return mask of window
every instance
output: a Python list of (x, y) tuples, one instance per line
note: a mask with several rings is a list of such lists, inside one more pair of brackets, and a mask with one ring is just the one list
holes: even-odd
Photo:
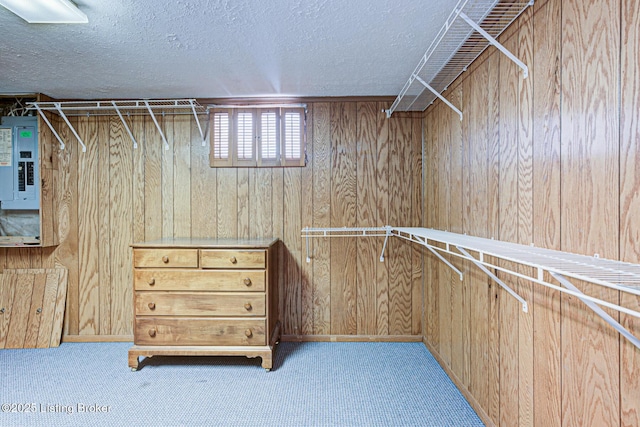
[(210, 162), (212, 167), (257, 167), (294, 166), (304, 166), (306, 162), (305, 143), (305, 110), (301, 107), (250, 108), (242, 107), (232, 108), (217, 108), (213, 110), (211, 124), (211, 142)]

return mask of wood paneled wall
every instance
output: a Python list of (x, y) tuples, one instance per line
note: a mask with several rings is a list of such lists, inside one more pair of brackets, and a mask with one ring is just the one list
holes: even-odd
[[(539, 0), (502, 35), (501, 42), (529, 66), (530, 76), (525, 80), (517, 67), (493, 48), (484, 53), (445, 94), (465, 113), (461, 123), (454, 112), (438, 101), (425, 112), (425, 224), (430, 227), (525, 244), (638, 263), (640, 259), (640, 34), (640, 0)], [(523, 313), (517, 301), (468, 263), (452, 260), (466, 274), (463, 283), (444, 265), (431, 256), (425, 257), (425, 340), (487, 421), (502, 426), (640, 426), (640, 352), (575, 298), (504, 274), (498, 275), (530, 303), (529, 313)], [(638, 310), (640, 299), (583, 283), (575, 284), (603, 298)], [(610, 310), (610, 314), (640, 336), (639, 320)]]
[(422, 262), (407, 245), (389, 248), (384, 264), (378, 261), (383, 242), (381, 238), (311, 240), (312, 262), (305, 263), (306, 253), (300, 230), (304, 227), (376, 226), (392, 223), (420, 226), (422, 213), (421, 116), (387, 119), (382, 111), (382, 102), (317, 102), (309, 104), (307, 127), (308, 166), (301, 168), (209, 168), (207, 147), (202, 146), (197, 128), (190, 115), (163, 116), (160, 121), (170, 147), (166, 150), (150, 117), (132, 117), (129, 124), (140, 147), (135, 149), (118, 117), (73, 119), (76, 128), (88, 147), (83, 153), (63, 122), (55, 124), (68, 146), (61, 152), (51, 138), (47, 138), (55, 152), (54, 163), (58, 172), (55, 187), (61, 244), (56, 248), (0, 249), (0, 268), (34, 268), (64, 266), (69, 270), (69, 289), (64, 330), (67, 339), (115, 339), (132, 336), (132, 283), (131, 242), (174, 236), (244, 238), (276, 236), (282, 240), (280, 279), (284, 334), (298, 336), (356, 335), (361, 336), (421, 336)]

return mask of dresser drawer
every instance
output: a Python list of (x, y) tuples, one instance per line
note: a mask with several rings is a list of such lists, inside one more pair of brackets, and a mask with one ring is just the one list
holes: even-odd
[(164, 292), (136, 292), (135, 299), (135, 315), (175, 316), (266, 316), (265, 293), (220, 293), (198, 292)]
[(145, 268), (149, 267), (156, 268), (198, 268), (198, 249), (168, 249), (134, 249), (134, 267), (140, 267)]
[(266, 288), (266, 271), (250, 270), (218, 270), (214, 271), (200, 270), (177, 270), (155, 269), (135, 269), (134, 274), (134, 287), (136, 291), (149, 290), (202, 291), (229, 291), (252, 292), (263, 292)]
[(266, 338), (265, 331), (267, 322), (263, 319), (214, 319), (192, 318), (158, 317), (135, 317), (135, 345), (219, 345), (227, 346), (242, 345), (266, 345)]
[(262, 250), (200, 250), (200, 263), (202, 268), (219, 269), (232, 269), (236, 268), (243, 269), (262, 269), (266, 268), (266, 251)]

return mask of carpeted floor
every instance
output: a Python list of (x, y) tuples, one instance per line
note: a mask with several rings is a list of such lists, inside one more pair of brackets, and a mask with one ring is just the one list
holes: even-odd
[(0, 426), (365, 426), (479, 426), (483, 424), (422, 343), (283, 343), (278, 345), (273, 371), (267, 373), (260, 366), (260, 360), (241, 357), (155, 357), (143, 360), (139, 372), (131, 372), (127, 365), (127, 353), (130, 343), (65, 343), (56, 349), (28, 350), (0, 350)]

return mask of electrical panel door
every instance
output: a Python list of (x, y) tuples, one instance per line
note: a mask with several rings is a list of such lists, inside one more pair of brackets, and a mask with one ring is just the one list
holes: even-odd
[[(0, 131), (0, 208), (6, 210), (39, 210), (39, 178), (37, 132), (37, 116), (25, 116), (23, 117), (2, 117)], [(11, 137), (11, 145), (7, 140), (9, 133)]]

